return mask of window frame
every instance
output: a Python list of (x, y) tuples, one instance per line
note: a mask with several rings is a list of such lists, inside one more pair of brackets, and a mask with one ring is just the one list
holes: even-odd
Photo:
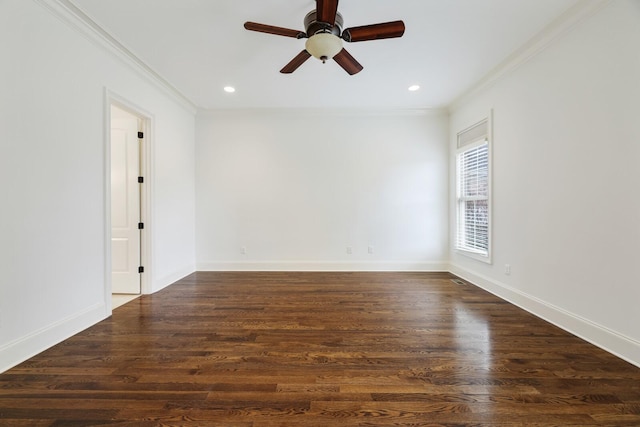
[[(456, 216), (454, 244), (455, 252), (482, 262), (492, 264), (492, 193), (492, 167), (493, 163), (492, 154), (492, 115), (490, 111), (488, 116), (478, 121), (459, 132), (456, 137), (455, 168), (455, 183), (456, 187), (455, 210)], [(463, 154), (475, 149), (487, 144), (487, 194), (486, 198), (487, 202), (487, 247), (486, 252), (463, 246), (460, 244), (462, 240), (460, 234), (465, 225), (461, 221), (466, 217), (464, 214), (463, 203), (468, 200), (485, 200), (485, 198), (471, 197), (467, 198), (462, 196), (461, 191), (461, 173), (460, 160)], [(486, 132), (483, 132), (481, 136), (461, 143), (461, 137), (467, 133), (486, 124)]]

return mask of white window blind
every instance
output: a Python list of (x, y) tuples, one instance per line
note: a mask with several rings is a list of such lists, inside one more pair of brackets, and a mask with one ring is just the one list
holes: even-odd
[(458, 141), (457, 148), (461, 148), (476, 142), (486, 140), (488, 137), (488, 124), (487, 120), (483, 120), (458, 134)]
[(488, 257), (490, 244), (490, 207), (489, 198), (490, 194), (488, 125), (486, 120), (458, 134), (457, 177), (457, 230), (456, 249)]

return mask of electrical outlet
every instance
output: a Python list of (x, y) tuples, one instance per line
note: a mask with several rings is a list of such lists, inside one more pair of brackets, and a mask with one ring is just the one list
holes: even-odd
[(240, 251), (242, 255), (246, 255), (247, 251), (246, 247), (242, 246), (244, 247), (241, 247)]
[(510, 275), (511, 273), (511, 265), (509, 264), (505, 264), (504, 271), (505, 275)]
[(352, 248), (351, 246), (347, 246), (346, 249), (346, 253), (348, 254), (352, 254), (353, 250), (352, 252)]
[(374, 254), (374, 247), (373, 245), (369, 245), (368, 248), (368, 253), (370, 254)]

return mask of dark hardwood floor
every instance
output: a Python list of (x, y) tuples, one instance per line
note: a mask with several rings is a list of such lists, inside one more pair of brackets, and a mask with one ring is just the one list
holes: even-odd
[(640, 369), (629, 364), (477, 288), (452, 282), (450, 274), (410, 273), (196, 273), (154, 295), (144, 296), (115, 310), (112, 317), (0, 375), (0, 426), (217, 426), (236, 427), (311, 426), (640, 426)]

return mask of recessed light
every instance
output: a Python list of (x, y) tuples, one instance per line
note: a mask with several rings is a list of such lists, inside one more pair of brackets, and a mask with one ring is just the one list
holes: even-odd
[(237, 90), (233, 87), (231, 86), (226, 86), (225, 88), (224, 86), (224, 91), (228, 93), (233, 93)]
[(414, 92), (419, 90), (420, 88), (420, 86), (418, 85), (413, 85), (409, 87), (408, 90)]

